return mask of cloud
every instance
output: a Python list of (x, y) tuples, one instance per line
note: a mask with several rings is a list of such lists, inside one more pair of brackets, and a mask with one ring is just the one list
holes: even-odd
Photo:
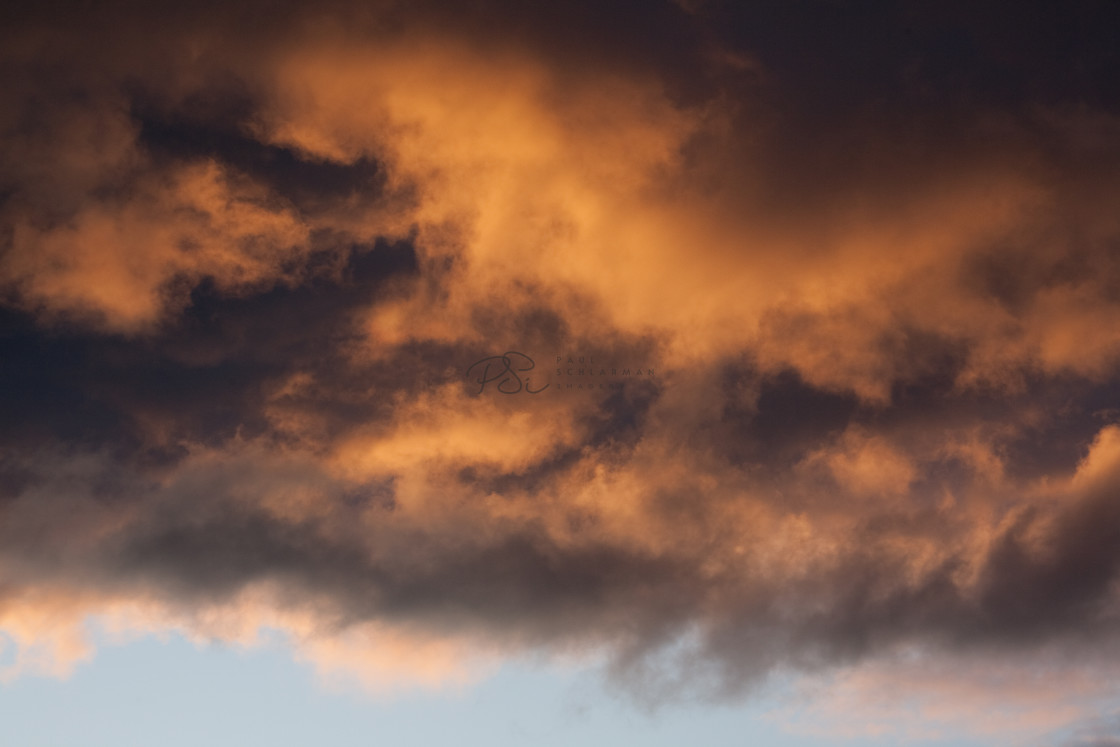
[(969, 661), (911, 650), (898, 653), (869, 666), (851, 668), (826, 681), (794, 684), (788, 702), (769, 715), (791, 731), (823, 737), (896, 739), (908, 743), (953, 739), (992, 739), (1019, 744), (1055, 744), (1054, 737), (1071, 723), (1094, 718), (1115, 696), (1106, 667), (1098, 661), (1065, 659), (1057, 661), (1043, 653), (1032, 667), (1004, 657)]
[[(485, 3), (297, 6), (252, 25), (255, 9), (177, 9), (169, 16), (123, 3), (51, 20), (28, 8), (4, 31), (0, 263), (2, 627), (23, 651), (50, 650), (40, 667), (22, 653), (16, 669), (61, 672), (91, 652), (75, 631), (87, 615), (120, 614), (124, 629), (181, 629), (233, 641), (278, 626), (302, 655), (378, 690), (399, 679), (464, 681), (489, 662), (526, 653), (605, 657), (608, 676), (642, 699), (736, 698), (791, 674), (846, 681), (856, 719), (879, 720), (864, 696), (885, 681), (921, 700), (922, 721), (977, 725), (952, 705), (975, 698), (1019, 708), (1005, 681), (969, 669), (973, 653), (1027, 673), (1056, 656), (1115, 645), (1119, 439), (1117, 428), (1116, 93), (1102, 74), (1104, 10), (1071, 5), (1075, 59), (1023, 53), (1048, 27), (1031, 21), (1020, 40), (979, 10), (951, 18), (917, 2), (870, 19), (854, 6), (670, 4), (639, 12), (625, 3), (576, 4), (567, 12)], [(1038, 688), (1023, 696), (1047, 731), (1103, 709)], [(511, 351), (534, 366), (508, 370), (517, 394), (471, 378), (472, 363)], [(893, 658), (906, 649), (941, 667), (928, 677)], [(1063, 671), (1095, 694), (1107, 671)], [(946, 686), (957, 671), (974, 674), (975, 688)]]

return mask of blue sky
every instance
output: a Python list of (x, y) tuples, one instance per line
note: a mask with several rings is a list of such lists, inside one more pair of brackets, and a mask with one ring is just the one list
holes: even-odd
[[(146, 637), (123, 645), (103, 641), (95, 660), (79, 665), (69, 679), (27, 676), (0, 687), (0, 744), (16, 747), (144, 747), (157, 744), (172, 747), (240, 747), (247, 744), (296, 747), (314, 744), (329, 747), (472, 745), (518, 747), (522, 745), (607, 747), (629, 743), (663, 747), (698, 744), (712, 747), (862, 745), (896, 744), (897, 737), (847, 739), (797, 736), (766, 713), (774, 704), (765, 700), (725, 706), (670, 706), (651, 713), (605, 690), (596, 673), (510, 663), (481, 683), (436, 692), (414, 691), (396, 696), (374, 696), (355, 690), (329, 689), (317, 682), (311, 666), (294, 662), (280, 641), (246, 650), (215, 644), (197, 645), (174, 634), (162, 638)], [(922, 743), (937, 747), (965, 747), (983, 742), (930, 740)]]

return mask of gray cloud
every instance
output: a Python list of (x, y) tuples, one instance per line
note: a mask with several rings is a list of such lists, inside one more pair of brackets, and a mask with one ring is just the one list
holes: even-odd
[[(919, 3), (610, 4), (549, 8), (498, 3), (169, 7), (119, 3), (49, 15), (33, 7), (7, 9), (0, 73), (0, 414), (0, 588), (14, 606), (33, 589), (51, 589), (93, 610), (123, 598), (176, 608), (236, 607), (252, 589), (272, 588), (277, 609), (317, 614), (324, 636), (378, 622), (438, 637), (475, 636), (511, 651), (607, 650), (614, 679), (651, 703), (691, 696), (738, 697), (781, 673), (852, 671), (911, 645), (948, 656), (1008, 654), (1030, 667), (1040, 651), (1114, 646), (1120, 521), (1116, 365), (1120, 355), (1116, 199), (1115, 12), (1095, 2), (1020, 9), (1020, 25), (988, 11)], [(510, 349), (533, 355), (542, 394), (477, 391), (464, 380), (472, 362)], [(551, 362), (584, 355), (588, 370), (648, 366), (656, 375), (574, 392)]]

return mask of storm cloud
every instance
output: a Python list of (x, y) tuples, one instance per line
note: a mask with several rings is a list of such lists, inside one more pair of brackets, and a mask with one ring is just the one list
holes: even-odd
[[(1109, 723), (1120, 599), (1120, 107), (1119, 10), (1100, 2), (1016, 5), (906, 2), (698, 2), (275, 3), (8, 7), (0, 31), (0, 623), (20, 650), (6, 674), (63, 670), (90, 653), (77, 632), (86, 616), (116, 616), (127, 629), (175, 626), (228, 641), (279, 626), (311, 660), (379, 684), (458, 677), (474, 657), (604, 655), (611, 678), (638, 699), (738, 698), (787, 675), (849, 684), (818, 712), (875, 710), (873, 682), (938, 703), (974, 701), (1035, 709), (1038, 734), (1080, 722), (1093, 739)], [(1040, 673), (1080, 685), (1010, 688), (991, 672)]]

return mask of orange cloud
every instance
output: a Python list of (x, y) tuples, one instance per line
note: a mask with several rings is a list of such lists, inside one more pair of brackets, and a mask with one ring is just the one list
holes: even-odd
[[(999, 728), (1053, 730), (1110, 697), (1107, 668), (1066, 671), (1074, 700), (1014, 679), (1057, 652), (1113, 643), (1119, 569), (1115, 380), (1118, 348), (1116, 179), (1102, 165), (1114, 148), (1115, 117), (1038, 106), (1002, 112), (956, 100), (925, 112), (946, 129), (859, 101), (810, 101), (760, 38), (740, 50), (711, 28), (678, 60), (616, 54), (503, 16), (483, 40), (466, 23), (449, 23), (390, 4), (354, 11), (342, 3), (242, 35), (236, 10), (146, 35), (146, 15), (104, 37), (37, 22), (3, 57), (3, 94), (0, 264), (6, 387), (0, 479), (0, 626), (21, 649), (11, 673), (60, 672), (91, 654), (78, 631), (88, 615), (109, 614), (121, 630), (165, 630), (246, 643), (273, 626), (324, 673), (382, 692), (398, 682), (464, 682), (506, 655), (606, 651), (609, 672), (636, 691), (738, 695), (779, 672), (840, 672), (827, 713), (853, 708), (863, 729), (893, 729), (897, 709), (916, 708), (923, 721), (982, 731), (969, 701), (1010, 709)], [(471, 363), (515, 348), (535, 357), (540, 395), (472, 387)], [(577, 393), (549, 363), (570, 354), (657, 371)], [(1022, 664), (981, 672), (960, 657), (1015, 645)], [(707, 5), (690, 3), (677, 22), (709, 23)], [(874, 700), (883, 687), (907, 692), (897, 703)]]

